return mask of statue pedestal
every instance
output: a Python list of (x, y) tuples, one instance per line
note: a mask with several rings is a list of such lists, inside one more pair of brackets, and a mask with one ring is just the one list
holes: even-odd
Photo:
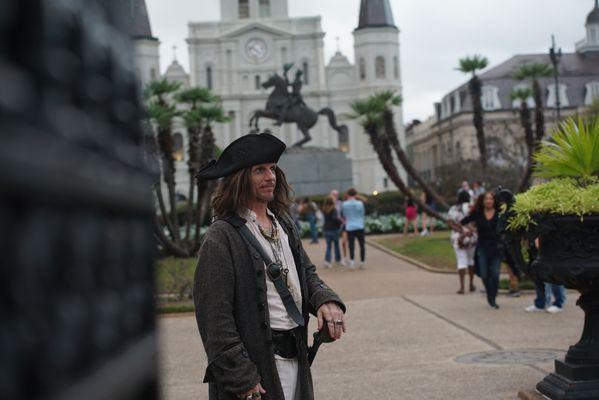
[(288, 182), (295, 192), (296, 197), (326, 194), (332, 189), (337, 189), (342, 192), (353, 186), (353, 178), (352, 163), (347, 154), (337, 149), (331, 149), (315, 147), (293, 147), (287, 149), (279, 161), (278, 165), (282, 168), (286, 175)]

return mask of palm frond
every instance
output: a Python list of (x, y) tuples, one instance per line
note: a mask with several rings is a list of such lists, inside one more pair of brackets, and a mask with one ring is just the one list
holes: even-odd
[(510, 95), (511, 99), (514, 100), (518, 100), (525, 101), (529, 98), (533, 96), (533, 92), (532, 89), (528, 88), (520, 88), (513, 90)]
[(521, 65), (515, 72), (513, 77), (517, 80), (534, 79), (551, 76), (554, 74), (554, 69), (549, 64), (543, 63), (534, 62)]
[(200, 116), (208, 123), (214, 122), (221, 123), (230, 122), (231, 118), (225, 114), (223, 107), (219, 104), (215, 104), (207, 106), (199, 107), (198, 110)]
[(572, 118), (562, 123), (557, 131), (553, 134), (552, 141), (543, 142), (542, 147), (534, 157), (537, 164), (535, 168), (535, 175), (545, 178), (569, 177), (579, 179), (582, 183), (587, 182), (594, 176), (599, 176), (599, 121), (589, 121), (580, 117), (576, 120)]
[(146, 85), (145, 90), (145, 95), (147, 99), (154, 97), (163, 96), (177, 92), (181, 88), (181, 83), (177, 82), (171, 82), (166, 79), (160, 79), (162, 80), (153, 81)]
[(470, 73), (475, 74), (477, 70), (481, 70), (487, 67), (489, 63), (488, 58), (481, 55), (475, 55), (471, 56), (468, 56), (459, 60), (459, 65), (456, 69), (464, 73)]
[(163, 105), (156, 101), (151, 101), (146, 105), (147, 112), (150, 117), (156, 124), (162, 128), (167, 128), (171, 126), (173, 118), (179, 115), (179, 113), (174, 105)]
[(176, 96), (177, 101), (188, 104), (207, 103), (215, 102), (217, 98), (212, 93), (208, 88), (200, 87), (196, 87), (180, 91)]

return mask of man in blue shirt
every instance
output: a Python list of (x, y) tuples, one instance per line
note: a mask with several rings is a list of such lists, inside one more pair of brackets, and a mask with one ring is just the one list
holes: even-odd
[(351, 187), (347, 192), (347, 200), (342, 203), (342, 214), (345, 219), (345, 228), (348, 234), (350, 259), (349, 268), (355, 269), (355, 240), (357, 237), (360, 248), (360, 261), (359, 268), (364, 270), (365, 254), (364, 221), (365, 212), (364, 203), (357, 199), (357, 190)]

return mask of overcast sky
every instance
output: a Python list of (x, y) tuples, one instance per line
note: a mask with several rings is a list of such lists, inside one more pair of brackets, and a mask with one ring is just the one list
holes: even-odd
[[(574, 51), (574, 43), (585, 36), (584, 24), (587, 15), (595, 5), (593, 0), (390, 0), (396, 23), (400, 30), (402, 79), (404, 87), (404, 118), (406, 122), (416, 118), (424, 119), (433, 113), (433, 102), (439, 101), (444, 94), (465, 82), (466, 77), (455, 69), (459, 58), (469, 54), (482, 54), (488, 57), (493, 66), (516, 54), (546, 52), (549, 47), (552, 33), (556, 35), (557, 44), (565, 51)], [(220, 0), (146, 0), (154, 35), (161, 40), (161, 66), (164, 71), (173, 58), (173, 45), (178, 46), (177, 57), (188, 72), (188, 53), (186, 43), (188, 22), (219, 20), (220, 16)], [(327, 62), (336, 50), (338, 36), (341, 51), (353, 62), (353, 38), (351, 32), (357, 25), (360, 0), (288, 0), (290, 16), (321, 16), (323, 29), (326, 33), (325, 39), (325, 58)]]

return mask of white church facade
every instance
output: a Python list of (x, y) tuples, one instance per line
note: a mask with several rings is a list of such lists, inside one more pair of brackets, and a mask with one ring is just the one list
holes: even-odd
[[(391, 90), (401, 94), (399, 31), (395, 25), (389, 0), (361, 0), (358, 25), (353, 32), (355, 54), (353, 63), (338, 51), (327, 63), (324, 56), (324, 35), (320, 17), (288, 17), (288, 0), (220, 0), (221, 20), (212, 22), (191, 22), (187, 39), (190, 63), (188, 78), (183, 68), (175, 59), (164, 75), (167, 79), (179, 81), (184, 85), (209, 87), (221, 99), (223, 108), (231, 118), (231, 122), (214, 127), (218, 146), (222, 147), (250, 131), (249, 121), (253, 112), (264, 108), (270, 91), (263, 88), (262, 84), (274, 73), (282, 74), (283, 64), (294, 63), (288, 75), (292, 81), (297, 69), (301, 69), (303, 83), (302, 94), (306, 105), (317, 111), (329, 106), (339, 117), (350, 112), (350, 104), (353, 100), (364, 98), (378, 91)], [(319, 121), (310, 132), (312, 138), (307, 147), (341, 148), (353, 162), (353, 184), (362, 193), (395, 189), (383, 170), (373, 149), (358, 122), (341, 118), (339, 122), (349, 126), (349, 137), (347, 143), (340, 143), (337, 132), (332, 129), (325, 116), (321, 116)], [(133, 34), (139, 71), (143, 84), (154, 78), (159, 61), (158, 40), (152, 37), (148, 22), (140, 22), (142, 33)], [(295, 124), (274, 125), (275, 121), (261, 119), (260, 129), (267, 129), (290, 146), (303, 137)], [(401, 107), (395, 110), (397, 128), (403, 141), (403, 124)], [(143, 0), (136, 0), (137, 5), (147, 14)], [(186, 169), (185, 163), (181, 161), (181, 168)], [(152, 57), (152, 44), (155, 49)]]

